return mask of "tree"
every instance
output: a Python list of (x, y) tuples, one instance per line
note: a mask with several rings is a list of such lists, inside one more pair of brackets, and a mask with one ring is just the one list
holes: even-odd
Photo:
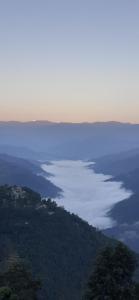
[(40, 287), (40, 282), (38, 281), (33, 280), (32, 275), (26, 268), (24, 264), (19, 262), (15, 262), (17, 263), (13, 263), (9, 266), (8, 270), (3, 273), (0, 274), (0, 284), (1, 288), (0, 289), (0, 293), (1, 297), (0, 300), (14, 300), (18, 299), (23, 300), (37, 300), (37, 292)]
[(135, 299), (138, 300), (139, 300), (139, 283), (135, 283)]
[(93, 274), (91, 276), (88, 285), (88, 289), (84, 299), (89, 300), (122, 300), (126, 299), (127, 300), (131, 300), (135, 299), (135, 284), (133, 280), (133, 275), (136, 268), (136, 260), (134, 256), (130, 250), (120, 242), (116, 247), (106, 247), (98, 257), (96, 263)]
[(7, 287), (1, 287), (0, 290), (0, 300), (18, 300), (17, 296), (14, 294), (13, 293), (11, 289)]

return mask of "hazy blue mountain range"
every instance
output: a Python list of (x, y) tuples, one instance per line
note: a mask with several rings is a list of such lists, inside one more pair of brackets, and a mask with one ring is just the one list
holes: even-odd
[[(7, 144), (0, 144), (0, 154), (4, 154), (3, 153), (8, 155), (18, 157), (27, 159), (31, 160), (35, 160), (42, 159), (43, 154), (41, 152), (41, 154), (36, 151), (33, 150), (28, 147), (11, 145)], [(44, 156), (45, 158), (46, 160), (46, 156)]]
[[(59, 194), (61, 190), (53, 184), (52, 184), (50, 180), (43, 177), (43, 172), (40, 167), (38, 163), (34, 161), (31, 162), (27, 160), (3, 154), (0, 154), (0, 185), (6, 184), (13, 185), (17, 185), (26, 186), (33, 189), (38, 192), (42, 195), (48, 197), (52, 197), (54, 198), (59, 195)], [(49, 176), (49, 174), (45, 173), (45, 176)]]
[(116, 122), (100, 123), (83, 123), (79, 124), (69, 123), (54, 123), (43, 121), (39, 121), (35, 122), (29, 122), (25, 123), (15, 122), (0, 122), (0, 147), (7, 147), (8, 154), (13, 154), (13, 147), (16, 147), (15, 150), (18, 156), (29, 157), (30, 159), (31, 153), (36, 157), (44, 159), (86, 159), (95, 158), (106, 155), (130, 150), (134, 148), (139, 148), (139, 141), (138, 137), (139, 133), (139, 125), (125, 124)]

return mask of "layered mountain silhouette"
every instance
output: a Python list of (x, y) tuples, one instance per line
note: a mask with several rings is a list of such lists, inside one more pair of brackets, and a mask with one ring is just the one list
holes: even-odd
[(50, 197), (54, 198), (60, 194), (61, 190), (53, 184), (51, 182), (47, 177), (48, 176), (49, 178), (49, 174), (45, 173), (45, 178), (44, 178), (42, 169), (40, 168), (40, 164), (34, 161), (29, 161), (24, 159), (11, 156), (4, 154), (0, 154), (0, 185), (8, 184), (11, 185), (15, 185), (26, 186), (33, 189), (38, 192), (43, 196)]
[(16, 122), (0, 122), (0, 133), (1, 137), (0, 142), (0, 149), (5, 146), (5, 153), (12, 155), (15, 148), (16, 156), (31, 158), (31, 154), (33, 158), (43, 159), (87, 159), (100, 157), (106, 155), (117, 153), (123, 151), (127, 151), (135, 148), (139, 148), (138, 131), (139, 133), (139, 125), (126, 124), (117, 122), (95, 123), (81, 123), (77, 124), (73, 123), (55, 123), (44, 121), (38, 121), (34, 122), (28, 122), (24, 123)]

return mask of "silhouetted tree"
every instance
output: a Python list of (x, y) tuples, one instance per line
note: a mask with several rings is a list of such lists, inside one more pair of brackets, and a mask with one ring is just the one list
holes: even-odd
[(0, 300), (7, 300), (5, 299), (14, 300), (18, 299), (23, 300), (37, 300), (37, 292), (40, 287), (40, 282), (38, 281), (33, 280), (32, 275), (27, 269), (23, 263), (17, 262), (18, 263), (14, 263), (9, 266), (8, 270), (3, 273), (0, 274), (0, 287), (1, 285), (0, 292), (0, 296), (1, 296)]
[(1, 287), (0, 290), (0, 300), (18, 300), (18, 299), (17, 295), (14, 294), (10, 288), (6, 287)]
[(93, 274), (90, 278), (88, 285), (88, 289), (84, 299), (89, 300), (106, 300), (104, 299), (111, 300), (131, 300), (135, 299), (135, 284), (133, 281), (133, 275), (136, 268), (136, 260), (134, 256), (127, 247), (121, 243), (117, 243), (119, 244), (115, 247), (108, 247), (98, 256)]

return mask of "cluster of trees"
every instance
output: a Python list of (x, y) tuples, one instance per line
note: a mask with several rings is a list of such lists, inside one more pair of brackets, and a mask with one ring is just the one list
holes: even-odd
[(11, 264), (5, 272), (0, 273), (0, 300), (38, 300), (37, 293), (40, 288), (40, 282), (36, 280), (33, 280), (31, 272), (27, 269), (23, 263), (19, 262), (16, 262)]
[(40, 194), (36, 192), (31, 190), (30, 188), (24, 187), (19, 187), (15, 185), (16, 186), (2, 185), (4, 186), (0, 186), (0, 208), (7, 207), (13, 208), (11, 207), (18, 208), (31, 207), (35, 207), (41, 203), (41, 198)]
[[(139, 284), (136, 283), (133, 278), (137, 264), (135, 256), (131, 253), (129, 249), (121, 243), (118, 243), (116, 247), (106, 247), (98, 257), (96, 261), (95, 267), (88, 284), (88, 288), (83, 300), (135, 300), (139, 299)], [(0, 300), (38, 300), (38, 292), (41, 287), (40, 281), (34, 280), (31, 273), (21, 261), (17, 261), (11, 263), (8, 267), (5, 272), (0, 273)]]
[(139, 299), (139, 285), (133, 280), (134, 276), (137, 265), (137, 261), (135, 257), (131, 251), (125, 246), (121, 243), (117, 243), (119, 244), (115, 247), (106, 247), (98, 257), (96, 261), (95, 267), (88, 284), (88, 288), (84, 300), (135, 300)]

